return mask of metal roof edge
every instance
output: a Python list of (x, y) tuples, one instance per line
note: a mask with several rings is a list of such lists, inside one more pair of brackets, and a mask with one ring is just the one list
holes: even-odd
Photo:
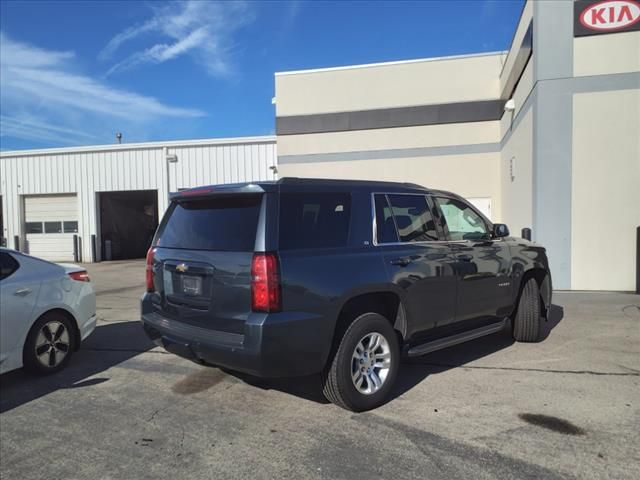
[(237, 137), (165, 141), (144, 142), (87, 146), (50, 148), (46, 149), (36, 149), (5, 151), (0, 151), (0, 158), (5, 158), (31, 156), (54, 154), (63, 154), (97, 152), (127, 150), (151, 148), (161, 148), (165, 147), (170, 148), (195, 146), (210, 145), (226, 145), (260, 143), (276, 143), (276, 135), (268, 135), (266, 136), (259, 136)]
[(404, 60), (361, 64), (318, 68), (287, 71), (275, 72), (275, 76), (281, 76), (335, 71), (389, 66), (415, 63), (439, 61), (453, 60), (478, 57), (502, 55), (508, 54), (508, 50), (506, 51), (500, 51), (484, 52), (446, 56)]

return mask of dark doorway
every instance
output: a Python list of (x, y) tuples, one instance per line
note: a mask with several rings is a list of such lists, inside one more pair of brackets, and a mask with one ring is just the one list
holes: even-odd
[(139, 258), (144, 258), (151, 242), (158, 223), (158, 207), (157, 190), (142, 190), (138, 191), (116, 192), (99, 192), (101, 243), (101, 260), (119, 260)]

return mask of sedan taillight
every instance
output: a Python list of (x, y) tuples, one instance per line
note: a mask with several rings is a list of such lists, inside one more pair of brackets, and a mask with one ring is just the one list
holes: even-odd
[(84, 282), (90, 282), (90, 278), (87, 271), (76, 271), (78, 272), (74, 272), (68, 273), (69, 277), (70, 277), (74, 280)]

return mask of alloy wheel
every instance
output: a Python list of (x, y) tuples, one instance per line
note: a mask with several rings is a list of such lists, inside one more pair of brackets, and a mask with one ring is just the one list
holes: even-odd
[(35, 349), (36, 357), (41, 364), (48, 368), (53, 368), (60, 364), (68, 354), (70, 347), (70, 337), (67, 328), (61, 323), (57, 321), (50, 321), (41, 328), (37, 338)]
[(352, 362), (351, 377), (354, 385), (359, 392), (366, 395), (370, 395), (378, 392), (385, 382), (391, 366), (391, 354), (389, 342), (383, 335), (377, 332), (373, 332), (367, 334), (357, 343), (352, 356)]

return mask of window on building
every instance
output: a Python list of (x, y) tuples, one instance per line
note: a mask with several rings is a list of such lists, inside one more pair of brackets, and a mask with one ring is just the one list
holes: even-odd
[(63, 232), (66, 233), (78, 233), (78, 222), (76, 221), (64, 221), (63, 224)]
[(43, 233), (43, 222), (26, 222), (25, 226), (25, 230), (27, 234), (39, 234)]
[(350, 217), (351, 197), (348, 193), (283, 193), (280, 198), (280, 211), (279, 244), (281, 249), (327, 248), (347, 246), (348, 241)]
[(438, 241), (438, 236), (435, 223), (433, 219), (424, 195), (387, 195), (388, 199), (395, 222), (399, 238), (401, 242)]
[(449, 233), (450, 240), (478, 240), (489, 236), (487, 225), (480, 215), (475, 212), (470, 206), (463, 202), (456, 199), (441, 197), (436, 197), (435, 199), (444, 217)]
[(78, 233), (78, 221), (51, 221), (45, 222), (40, 221), (36, 222), (25, 222), (25, 234), (41, 234), (45, 233), (49, 234), (54, 233)]
[(62, 233), (62, 222), (58, 221), (54, 221), (56, 222), (44, 222), (44, 229), (45, 233), (49, 234), (56, 233)]

